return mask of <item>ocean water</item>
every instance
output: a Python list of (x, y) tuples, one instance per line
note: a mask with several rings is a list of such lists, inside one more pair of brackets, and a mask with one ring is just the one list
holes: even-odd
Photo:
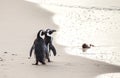
[[(103, 0), (105, 1), (99, 0), (56, 0), (26, 0), (28, 1), (36, 3), (41, 7), (49, 11), (54, 13), (53, 20), (55, 24), (60, 28), (58, 30), (57, 28), (57, 33), (55, 38), (54, 39), (57, 44), (65, 46), (64, 50), (69, 54), (85, 57), (90, 59), (97, 60), (105, 62), (116, 65), (120, 65), (120, 35), (119, 37), (120, 31), (120, 4), (119, 6), (120, 2), (119, 0)], [(98, 76), (97, 78), (113, 78), (120, 77), (119, 73), (116, 74), (110, 74)], [(92, 44), (96, 47), (89, 48), (91, 49), (83, 50), (81, 47), (83, 43)]]
[(50, 1), (46, 0), (25, 0), (28, 1), (32, 2), (42, 5), (40, 4), (45, 4), (49, 5), (47, 4), (54, 5), (59, 5), (72, 6), (76, 7), (77, 6), (91, 7), (97, 7), (110, 8), (120, 8), (120, 4), (119, 6), (120, 2), (119, 0), (48, 0)]

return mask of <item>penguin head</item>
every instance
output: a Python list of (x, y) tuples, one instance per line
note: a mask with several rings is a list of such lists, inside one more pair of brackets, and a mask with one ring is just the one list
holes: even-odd
[(92, 46), (85, 43), (82, 45), (82, 48), (90, 48)]
[(46, 29), (45, 33), (48, 37), (49, 36), (54, 32), (56, 32), (56, 30)]
[(43, 30), (39, 30), (38, 35), (37, 33), (37, 38), (41, 37), (42, 39), (42, 37), (45, 33), (45, 31)]

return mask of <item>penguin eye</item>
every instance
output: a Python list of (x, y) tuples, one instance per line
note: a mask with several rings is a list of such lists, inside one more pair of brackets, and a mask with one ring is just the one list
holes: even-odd
[(52, 34), (54, 32), (50, 31), (49, 34)]
[(51, 36), (49, 31), (48, 33), (47, 31), (47, 36)]

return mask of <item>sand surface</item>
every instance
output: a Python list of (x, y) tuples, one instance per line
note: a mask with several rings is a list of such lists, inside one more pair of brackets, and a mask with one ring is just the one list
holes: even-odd
[[(33, 55), (31, 59), (28, 59), (29, 55), (29, 52), (34, 40), (36, 37), (36, 33), (41, 29), (51, 28), (52, 29), (57, 29), (59, 28), (52, 20), (54, 13), (48, 11), (42, 8), (36, 4), (22, 0), (1, 0), (0, 3), (0, 37), (1, 35), (0, 44), (0, 78), (41, 78), (39, 77), (48, 78), (96, 78), (100, 75), (114, 73), (119, 73), (113, 77), (115, 78), (120, 77), (119, 75), (120, 71), (120, 66), (115, 65), (99, 61), (93, 60), (78, 56), (69, 55), (65, 53), (64, 49), (65, 47), (60, 45), (55, 42), (54, 43), (55, 47), (56, 45), (57, 52), (57, 56), (51, 56), (51, 60), (54, 62), (48, 63), (46, 64), (48, 65), (41, 65), (41, 64), (37, 66), (32, 65), (35, 61), (34, 57)], [(113, 76), (111, 76), (107, 78), (111, 78)]]

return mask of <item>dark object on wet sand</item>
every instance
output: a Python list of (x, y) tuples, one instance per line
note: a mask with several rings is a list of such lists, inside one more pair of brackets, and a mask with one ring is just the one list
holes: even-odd
[(82, 45), (82, 48), (90, 48), (95, 46), (91, 44), (89, 45), (85, 43)]
[(17, 56), (17, 54), (12, 54), (13, 56)]
[(9, 52), (4, 52), (6, 54)]
[(48, 50), (43, 39), (42, 38), (43, 35), (45, 34), (43, 30), (40, 30), (37, 35), (37, 38), (36, 38), (32, 47), (30, 51), (30, 57), (31, 57), (33, 49), (35, 50), (36, 63), (33, 65), (38, 65), (38, 61), (39, 62), (43, 64), (47, 64), (45, 62), (46, 57), (48, 60), (48, 62), (50, 62)]
[(52, 49), (52, 51), (54, 56), (56, 56), (57, 52), (56, 54), (56, 50), (53, 44), (52, 43), (53, 38), (51, 36), (53, 32), (56, 32), (56, 30), (46, 29), (45, 33), (45, 37), (44, 40), (46, 45), (49, 50), (49, 54)]
[(3, 60), (0, 56), (0, 61), (4, 61)]

